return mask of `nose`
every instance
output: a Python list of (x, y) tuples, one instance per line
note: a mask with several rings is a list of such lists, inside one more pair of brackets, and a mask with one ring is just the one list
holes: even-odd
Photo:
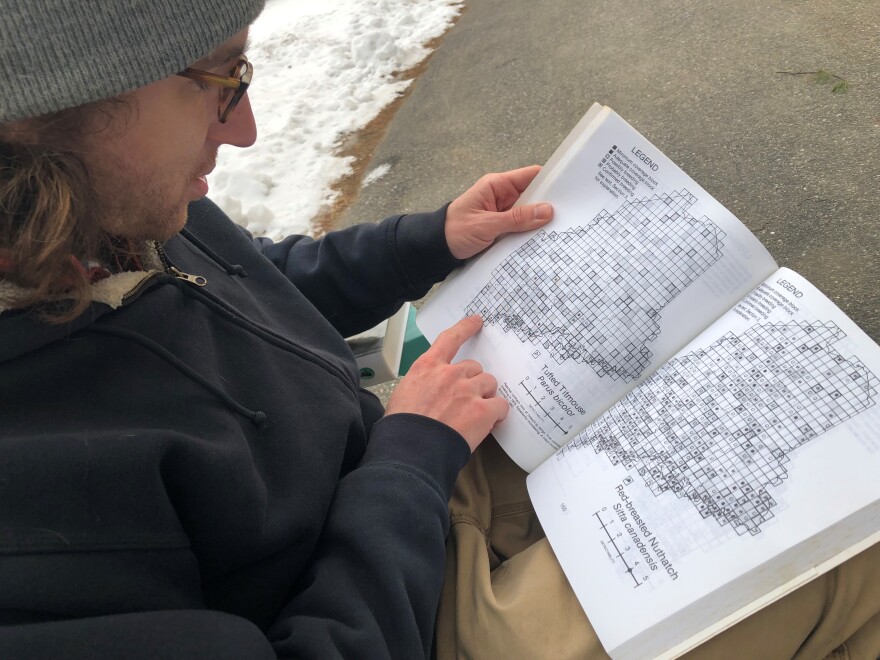
[(208, 138), (220, 144), (228, 144), (239, 147), (249, 147), (255, 143), (257, 134), (255, 119), (248, 94), (245, 94), (233, 111), (229, 115), (225, 124), (218, 120), (213, 122), (209, 131)]

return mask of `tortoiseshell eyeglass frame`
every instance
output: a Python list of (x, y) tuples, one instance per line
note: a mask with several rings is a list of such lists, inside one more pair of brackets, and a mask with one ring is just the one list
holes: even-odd
[(243, 54), (239, 59), (231, 75), (226, 76), (191, 68), (187, 68), (177, 74), (177, 75), (220, 87), (220, 99), (218, 109), (218, 118), (221, 123), (225, 123), (230, 115), (246, 92), (250, 84), (253, 74), (253, 66)]

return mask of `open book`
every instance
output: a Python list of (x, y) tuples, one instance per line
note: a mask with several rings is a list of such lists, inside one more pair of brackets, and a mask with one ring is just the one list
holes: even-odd
[(527, 471), (530, 496), (557, 557), (606, 650), (615, 658), (674, 657), (880, 540), (880, 348), (823, 294), (798, 274), (779, 266), (743, 224), (608, 107), (594, 105), (547, 163), (518, 203), (550, 201), (556, 210), (552, 224), (528, 235), (510, 235), (451, 277), (419, 313), (418, 324), (429, 340), (464, 316), (479, 313), (485, 328), (460, 351), (459, 359), (474, 358), (496, 376), (511, 413), (492, 433), (512, 458)]

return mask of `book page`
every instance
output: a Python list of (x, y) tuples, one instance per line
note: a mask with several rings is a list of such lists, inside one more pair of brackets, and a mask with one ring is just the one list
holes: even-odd
[(615, 658), (653, 657), (701, 632), (765, 594), (816, 567), (880, 530), (880, 348), (813, 286), (791, 270), (779, 270), (527, 478), (530, 495), (551, 545), (606, 650)]
[(461, 318), (474, 313), (482, 315), (485, 327), (460, 352), (459, 359), (474, 358), (499, 380), (499, 391), (511, 405), (511, 413), (492, 433), (521, 468), (532, 470), (776, 269), (776, 264), (757, 239), (728, 211), (614, 112), (594, 107), (521, 197), (521, 204), (545, 200), (554, 204), (554, 220), (540, 231), (507, 237), (449, 279), (418, 314), (418, 325), (430, 341)]

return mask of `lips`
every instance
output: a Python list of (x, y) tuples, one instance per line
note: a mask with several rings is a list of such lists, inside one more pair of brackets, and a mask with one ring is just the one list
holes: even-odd
[(209, 186), (205, 175), (196, 177), (192, 182), (191, 185), (198, 193), (199, 198), (206, 196), (209, 190)]
[(202, 171), (196, 174), (190, 184), (191, 189), (197, 192), (197, 199), (206, 196), (209, 190), (209, 185), (206, 177), (212, 173), (216, 166), (216, 152), (213, 158), (207, 162), (205, 168), (200, 168)]

